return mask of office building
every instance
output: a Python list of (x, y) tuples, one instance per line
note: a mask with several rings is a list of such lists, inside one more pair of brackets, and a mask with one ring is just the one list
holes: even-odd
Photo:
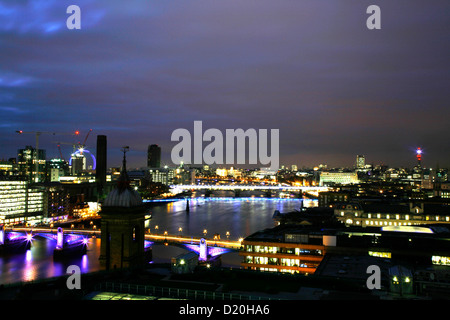
[(86, 170), (86, 158), (84, 154), (78, 153), (73, 153), (71, 156), (71, 175), (75, 175), (74, 176), (79, 174)]
[(318, 206), (321, 207), (326, 207), (332, 205), (336, 203), (341, 203), (348, 202), (350, 199), (350, 193), (348, 192), (320, 192), (318, 196)]
[(243, 249), (239, 253), (244, 259), (241, 265), (246, 269), (273, 272), (285, 272), (292, 273), (313, 274), (325, 255), (325, 247), (324, 243), (328, 244), (330, 238), (319, 233), (317, 234), (309, 229), (301, 227), (287, 227), (283, 225), (277, 227), (259, 232), (253, 234), (244, 239), (242, 245)]
[(33, 224), (42, 221), (46, 212), (47, 202), (45, 199), (45, 189), (41, 187), (32, 187), (28, 181), (13, 181), (5, 180), (0, 182), (0, 224), (13, 225), (23, 223), (28, 223)]
[(176, 171), (177, 169), (165, 167), (163, 168), (155, 168), (149, 169), (149, 173), (151, 177), (152, 181), (152, 182), (161, 183), (165, 185), (172, 185), (174, 181), (174, 179), (176, 175)]
[[(36, 149), (31, 146), (26, 146), (26, 149), (18, 149), (18, 160), (19, 174), (24, 177), (29, 181), (40, 182), (44, 181), (45, 177), (46, 161), (46, 151), (42, 149), (38, 150), (37, 157), (36, 154)], [(36, 167), (38, 171), (36, 173)]]
[(402, 226), (426, 225), (439, 223), (440, 224), (450, 225), (450, 210), (449, 206), (430, 203), (414, 203), (404, 204), (398, 203), (394, 204), (386, 203), (365, 203), (352, 202), (340, 204), (335, 206), (334, 213), (338, 221), (342, 222), (347, 226), (360, 226), (364, 227), (377, 226), (393, 227)]
[(49, 179), (47, 179), (51, 182), (59, 182), (60, 178), (60, 177), (65, 176), (68, 174), (68, 165), (65, 160), (59, 159), (51, 159), (48, 163), (48, 171)]
[(338, 184), (352, 184), (357, 183), (359, 182), (358, 177), (356, 172), (321, 172), (320, 175), (320, 180), (319, 185), (322, 186)]
[(365, 167), (365, 156), (363, 155), (357, 155), (356, 160), (356, 169), (359, 170), (364, 169)]
[(160, 168), (161, 166), (161, 147), (155, 144), (151, 145), (149, 145), (148, 149), (147, 166), (150, 168)]

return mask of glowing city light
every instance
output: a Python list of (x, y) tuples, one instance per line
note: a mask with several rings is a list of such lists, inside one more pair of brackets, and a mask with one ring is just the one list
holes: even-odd
[[(93, 168), (91, 169), (95, 170), (96, 168), (96, 159), (95, 157), (89, 150), (81, 148), (72, 154), (72, 156), (74, 156), (78, 154), (82, 155), (84, 153), (82, 152), (89, 153), (93, 161)], [(69, 163), (69, 165), (72, 165), (72, 158), (70, 158)]]

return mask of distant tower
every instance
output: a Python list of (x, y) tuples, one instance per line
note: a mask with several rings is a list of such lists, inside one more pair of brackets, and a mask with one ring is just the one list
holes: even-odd
[(418, 167), (421, 168), (422, 166), (421, 167), (422, 154), (423, 152), (421, 148), (420, 147), (416, 149), (416, 155), (418, 163)]
[(127, 174), (126, 167), (126, 152), (128, 147), (123, 149), (124, 154), (122, 171), (116, 188), (110, 192), (104, 202), (100, 213), (101, 219), (101, 246), (100, 265), (107, 270), (118, 268), (142, 267), (144, 263), (144, 227), (146, 208), (138, 192), (130, 187), (130, 180)]
[(97, 192), (99, 199), (103, 196), (106, 183), (107, 159), (107, 137), (104, 135), (97, 135), (97, 140), (96, 161), (97, 159), (96, 168), (96, 176)]
[(157, 146), (159, 145), (152, 144), (154, 145), (149, 145), (148, 149), (148, 153), (147, 166), (151, 168), (160, 168), (161, 166), (161, 147)]

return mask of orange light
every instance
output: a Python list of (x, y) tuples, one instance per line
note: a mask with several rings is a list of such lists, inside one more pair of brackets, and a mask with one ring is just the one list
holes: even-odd
[(75, 135), (79, 135), (79, 131), (75, 131)]

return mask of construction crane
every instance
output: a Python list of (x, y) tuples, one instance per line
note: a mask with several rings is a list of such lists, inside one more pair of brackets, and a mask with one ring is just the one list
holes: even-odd
[(32, 131), (28, 132), (21, 130), (17, 130), (16, 133), (21, 134), (35, 134), (36, 138), (35, 157), (36, 174), (35, 178), (35, 182), (39, 182), (39, 160), (38, 154), (39, 148), (39, 139), (40, 135), (44, 134), (59, 135), (79, 135), (79, 131), (76, 131), (72, 133), (60, 133), (52, 132), (36, 131)]
[(78, 149), (80, 150), (80, 154), (82, 154), (85, 148), (87, 140), (90, 134), (93, 130), (94, 129), (90, 129), (86, 136), (84, 141), (83, 144), (79, 143), (78, 144)]
[(61, 145), (65, 144), (66, 145), (71, 145), (73, 148), (73, 152), (75, 152), (77, 144), (73, 143), (64, 142), (58, 141), (52, 141), (52, 142), (57, 144), (57, 147), (59, 151), (61, 159), (64, 160), (66, 159), (63, 156), (61, 148)]
[(64, 162), (64, 158), (62, 153), (60, 144), (57, 145), (60, 155), (61, 158)]

